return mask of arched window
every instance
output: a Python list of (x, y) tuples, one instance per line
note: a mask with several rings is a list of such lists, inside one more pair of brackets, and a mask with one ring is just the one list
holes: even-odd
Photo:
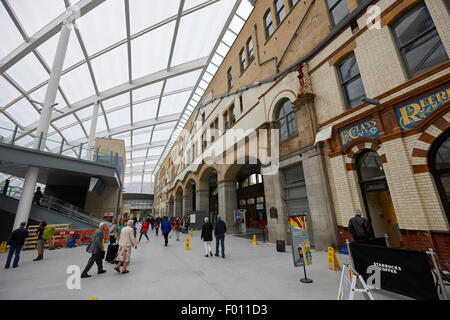
[(442, 200), (443, 205), (445, 209), (448, 219), (450, 219), (450, 130), (448, 130), (434, 143), (430, 151), (429, 161), (429, 165), (430, 171), (434, 178)]
[(356, 162), (358, 170), (359, 180), (360, 185), (363, 192), (379, 191), (384, 190), (388, 190), (386, 178), (382, 162), (380, 157), (377, 152), (371, 151), (365, 151), (359, 155)]
[(278, 103), (278, 107), (276, 115), (276, 120), (278, 124), (278, 127), (280, 131), (280, 142), (285, 140), (295, 135), (296, 135), (297, 131), (292, 102), (288, 99), (283, 99)]

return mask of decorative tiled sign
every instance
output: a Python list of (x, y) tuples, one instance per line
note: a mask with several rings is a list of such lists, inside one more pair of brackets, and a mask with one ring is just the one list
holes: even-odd
[(399, 107), (395, 109), (396, 116), (400, 127), (402, 131), (406, 131), (410, 130), (417, 124), (424, 120), (426, 117), (449, 101), (450, 93), (450, 86), (446, 87), (424, 97), (420, 98), (405, 105)]
[(341, 130), (339, 132), (340, 141), (343, 148), (351, 142), (357, 139), (365, 137), (366, 138), (379, 138), (379, 132), (377, 122), (374, 118), (370, 118), (352, 126)]

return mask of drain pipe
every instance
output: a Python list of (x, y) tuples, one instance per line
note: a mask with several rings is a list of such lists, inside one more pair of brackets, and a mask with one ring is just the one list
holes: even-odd
[(277, 61), (277, 57), (275, 56), (266, 60), (263, 62), (260, 61), (259, 49), (259, 45), (257, 33), (257, 26), (255, 23), (254, 27), (255, 37), (256, 49), (257, 53), (258, 65), (261, 66), (273, 60), (275, 64), (276, 69), (276, 73), (279, 73), (279, 65)]

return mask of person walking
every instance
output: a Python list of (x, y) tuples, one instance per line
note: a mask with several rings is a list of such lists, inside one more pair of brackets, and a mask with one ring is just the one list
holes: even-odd
[(167, 217), (168, 216), (164, 216), (163, 220), (161, 224), (161, 230), (163, 234), (165, 241), (165, 246), (169, 245), (168, 244), (168, 237), (171, 230), (171, 225)]
[(87, 249), (86, 247), (86, 252), (92, 254), (85, 268), (81, 274), (81, 278), (85, 278), (92, 277), (88, 273), (95, 261), (96, 265), (97, 263), (98, 272), (96, 273), (101, 274), (107, 271), (103, 268), (103, 264), (102, 262), (105, 256), (105, 252), (103, 248), (103, 237), (105, 230), (107, 227), (107, 222), (101, 222), (98, 229), (94, 232), (93, 237), (89, 243)]
[[(116, 260), (120, 261), (116, 264), (118, 265), (113, 269), (120, 273), (124, 274), (128, 273), (127, 266), (130, 261), (131, 257), (131, 250), (133, 246), (137, 249), (137, 243), (133, 233), (132, 225), (134, 224), (133, 220), (129, 220), (127, 223), (127, 227), (123, 228), (120, 235), (119, 240), (119, 248)], [(120, 270), (120, 268), (123, 264), (123, 268), (122, 273)]]
[(35, 204), (39, 206), (40, 206), (40, 202), (42, 197), (43, 197), (43, 195), (41, 191), (41, 188), (39, 187), (37, 187), (37, 189), (35, 193), (34, 192), (33, 203)]
[(115, 218), (113, 218), (111, 222), (111, 224), (109, 228), (109, 234), (110, 244), (114, 244), (116, 241), (117, 230), (117, 226)]
[(179, 236), (182, 231), (182, 222), (181, 218), (177, 218), (176, 223), (176, 227), (175, 225), (176, 231), (176, 240), (179, 241)]
[(148, 227), (148, 222), (145, 220), (144, 220), (141, 226), (140, 233), (140, 237), (138, 243), (140, 243), (140, 241), (143, 235), (147, 238), (147, 244), (149, 241), (149, 239), (147, 235)]
[(215, 256), (219, 257), (219, 241), (221, 244), (222, 258), (225, 258), (225, 250), (224, 243), (226, 230), (226, 225), (224, 221), (222, 221), (221, 215), (217, 215), (217, 220), (214, 227), (214, 233), (216, 240), (216, 251)]
[(12, 268), (18, 267), (20, 257), (20, 253), (24, 244), (25, 239), (29, 237), (29, 233), (25, 227), (27, 222), (21, 222), (19, 227), (12, 232), (7, 241), (7, 245), (9, 245), (9, 251), (5, 265), (5, 269), (9, 269), (13, 255), (15, 255)]
[(213, 227), (208, 218), (207, 217), (204, 219), (204, 223), (202, 227), (201, 238), (204, 242), (205, 248), (205, 257), (208, 257), (208, 253), (211, 257), (212, 255), (211, 243), (213, 238), (212, 234), (213, 232)]
[(46, 225), (47, 227), (47, 222), (45, 221), (41, 221), (38, 227), (37, 232), (38, 239), (36, 244), (36, 248), (38, 251), (38, 256), (32, 261), (38, 261), (43, 260), (43, 256), (45, 244), (45, 240), (43, 239), (43, 235)]
[(154, 225), (156, 236), (158, 236), (158, 233), (160, 225), (160, 221), (159, 217), (157, 217), (154, 223)]
[(370, 225), (366, 219), (361, 216), (361, 211), (359, 210), (355, 210), (355, 216), (349, 220), (349, 224), (348, 228), (353, 237), (355, 241), (364, 240), (366, 240), (372, 237), (373, 235)]

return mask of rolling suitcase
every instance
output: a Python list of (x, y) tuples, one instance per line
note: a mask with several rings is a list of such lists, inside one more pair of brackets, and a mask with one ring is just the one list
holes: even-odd
[(117, 244), (110, 244), (108, 247), (106, 256), (105, 261), (110, 262), (114, 261), (115, 258), (117, 254), (119, 247), (119, 245)]

